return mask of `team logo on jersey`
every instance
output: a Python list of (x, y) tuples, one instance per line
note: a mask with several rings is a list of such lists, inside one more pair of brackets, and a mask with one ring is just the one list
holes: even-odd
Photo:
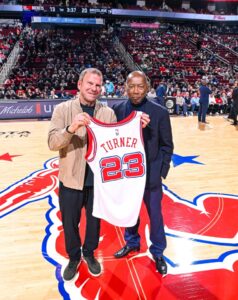
[[(238, 279), (238, 274), (233, 269), (238, 260), (238, 236), (237, 232), (238, 224), (237, 212), (238, 206), (238, 195), (233, 195), (217, 193), (208, 193), (199, 195), (193, 199), (183, 199), (164, 186), (163, 212), (168, 245), (165, 253), (165, 257), (168, 264), (168, 273), (179, 279), (180, 274), (190, 273), (197, 274), (203, 271), (216, 272), (226, 272), (227, 283), (231, 277), (231, 283), (237, 281), (233, 278)], [(50, 208), (46, 215), (48, 222), (46, 230), (46, 235), (42, 243), (42, 256), (56, 267), (56, 277), (59, 283), (59, 289), (64, 299), (102, 299), (108, 292), (108, 286), (105, 282), (106, 275), (112, 272), (112, 261), (115, 248), (120, 249), (122, 236), (117, 228), (104, 222), (102, 224), (99, 248), (104, 268), (104, 274), (96, 279), (89, 276), (85, 264), (80, 265), (80, 274), (70, 283), (65, 283), (62, 279), (62, 272), (68, 261), (63, 242), (64, 238), (58, 202), (58, 159), (54, 158), (46, 162), (43, 169), (33, 173), (0, 192), (0, 218), (4, 217), (18, 209), (24, 209), (25, 205), (38, 201), (48, 200)], [(118, 263), (116, 275), (117, 279), (111, 282), (112, 295), (120, 295), (122, 283), (126, 280), (124, 288), (130, 284), (125, 276), (128, 272), (128, 266), (132, 265), (131, 277), (135, 276), (134, 285), (139, 280), (141, 272), (140, 267), (146, 268), (149, 280), (145, 286), (141, 283), (136, 286), (136, 290), (148, 290), (148, 295), (152, 286), (158, 285), (158, 279), (155, 275), (154, 265), (147, 262), (153, 260), (147, 248), (150, 246), (148, 221), (143, 206), (140, 226), (142, 243), (141, 251), (130, 259), (127, 264), (123, 264), (123, 260), (116, 260), (113, 264)], [(132, 297), (130, 288), (127, 295), (132, 299), (139, 299)], [(170, 250), (175, 248), (175, 252)]]

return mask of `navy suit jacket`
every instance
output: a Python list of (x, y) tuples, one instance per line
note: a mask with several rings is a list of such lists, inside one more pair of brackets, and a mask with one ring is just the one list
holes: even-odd
[(142, 111), (146, 113), (150, 116), (150, 122), (147, 127), (143, 129), (143, 135), (145, 147), (146, 159), (147, 165), (147, 169), (146, 188), (153, 189), (157, 188), (162, 184), (161, 177), (166, 178), (170, 167), (170, 163), (173, 152), (173, 146), (171, 126), (170, 121), (169, 114), (166, 108), (165, 108), (160, 105), (148, 100), (145, 98), (140, 105), (133, 105), (130, 100), (125, 101), (118, 104), (116, 104), (112, 107), (114, 110), (118, 121), (120, 121), (128, 116), (133, 110)]
[(212, 92), (206, 85), (201, 85), (199, 89), (200, 93), (200, 103), (207, 103), (208, 105), (209, 101), (209, 94), (213, 93)]
[(164, 98), (166, 96), (167, 86), (165, 85), (159, 85), (156, 90), (156, 95), (157, 97), (161, 97)]

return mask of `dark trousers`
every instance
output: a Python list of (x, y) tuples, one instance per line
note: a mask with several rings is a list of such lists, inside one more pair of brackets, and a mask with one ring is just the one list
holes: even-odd
[(235, 122), (233, 124), (237, 125), (238, 124), (237, 117), (238, 114), (236, 112), (234, 115), (233, 121)]
[(234, 122), (233, 124), (237, 125), (238, 123), (237, 119), (238, 111), (238, 103), (237, 105), (233, 104), (232, 107), (232, 118)]
[[(156, 257), (162, 256), (163, 252), (166, 247), (166, 239), (165, 234), (162, 214), (161, 210), (162, 190), (162, 186), (161, 186), (154, 190), (146, 189), (144, 195), (144, 200), (150, 220), (150, 239), (152, 243), (149, 249), (152, 255)], [(138, 233), (138, 229), (140, 222), (138, 218), (137, 224), (132, 227), (126, 228), (124, 237), (126, 242), (128, 246), (134, 247), (138, 247), (140, 244), (140, 236)]]
[(208, 103), (206, 103), (200, 102), (200, 104), (198, 114), (198, 121), (200, 122), (204, 122), (205, 124), (206, 120), (206, 115), (208, 108)]
[(85, 239), (82, 250), (84, 256), (92, 256), (94, 251), (98, 246), (100, 230), (100, 219), (96, 218), (92, 216), (93, 200), (93, 187), (85, 187), (82, 191), (69, 188), (65, 187), (60, 181), (59, 194), (59, 201), (60, 209), (62, 216), (62, 221), (64, 230), (66, 251), (71, 261), (80, 259), (81, 255), (81, 240), (79, 231), (79, 227), (81, 215), (81, 211), (83, 207), (85, 207), (86, 213), (86, 228)]

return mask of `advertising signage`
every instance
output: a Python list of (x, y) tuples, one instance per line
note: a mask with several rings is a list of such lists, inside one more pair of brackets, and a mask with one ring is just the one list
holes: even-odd
[(15, 119), (19, 119), (40, 118), (50, 118), (54, 109), (54, 107), (58, 104), (64, 100), (42, 100), (40, 101), (28, 101), (6, 102), (0, 102), (0, 120)]
[[(51, 100), (47, 99), (48, 100), (31, 100), (27, 101), (27, 100), (4, 101), (0, 101), (0, 120), (19, 119), (47, 119), (51, 118), (55, 106), (62, 102), (68, 100)], [(125, 100), (124, 98), (114, 98), (116, 99), (110, 98), (103, 98), (99, 100), (106, 105), (111, 107), (115, 104)]]

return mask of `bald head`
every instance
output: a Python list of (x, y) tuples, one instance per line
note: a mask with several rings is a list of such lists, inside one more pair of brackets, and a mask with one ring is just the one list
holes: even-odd
[(130, 73), (127, 77), (126, 84), (131, 78), (138, 77), (142, 77), (145, 82), (145, 83), (149, 84), (149, 83), (146, 76), (144, 72), (140, 71), (134, 71)]
[(126, 82), (126, 91), (129, 98), (131, 102), (135, 104), (139, 104), (145, 97), (149, 89), (149, 83), (146, 76), (143, 72), (139, 71), (132, 71), (128, 76)]

